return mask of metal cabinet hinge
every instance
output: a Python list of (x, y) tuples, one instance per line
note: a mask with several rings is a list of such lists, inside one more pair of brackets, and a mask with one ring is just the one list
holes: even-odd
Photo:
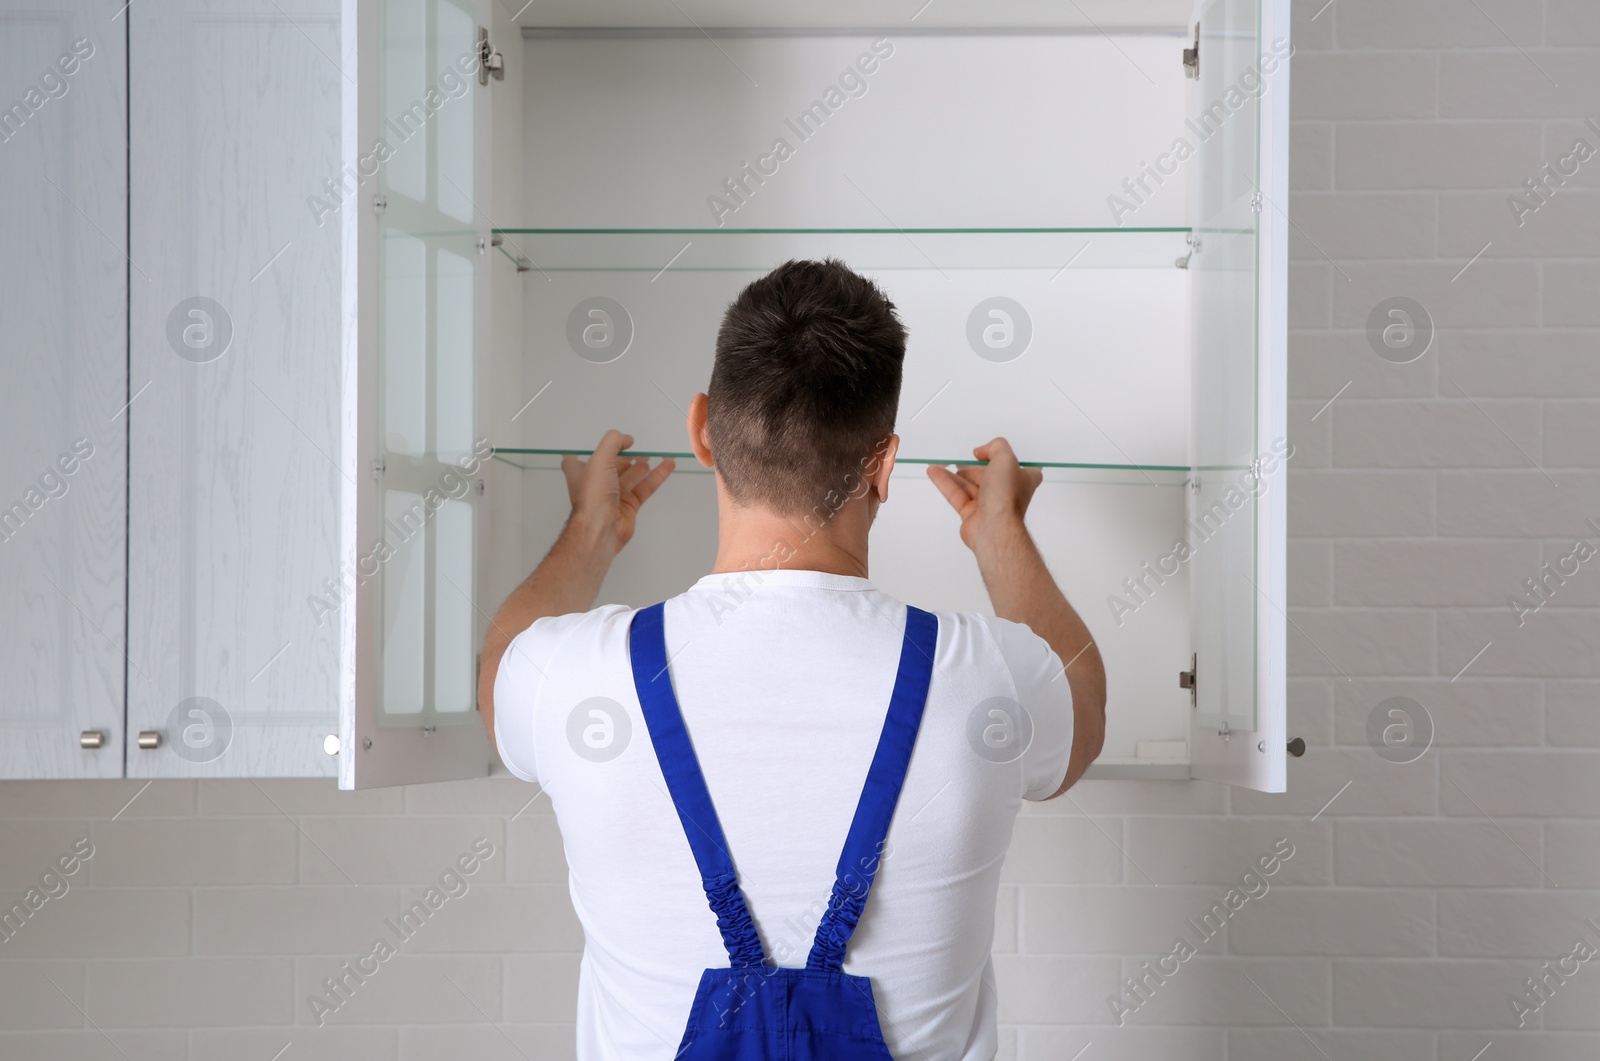
[(386, 463), (383, 457), (378, 457), (373, 459), (371, 468), (374, 479), (380, 479), (386, 470)]
[(504, 62), (502, 54), (494, 50), (490, 42), (488, 29), (480, 26), (478, 40), (479, 74), (479, 84), (483, 86), (487, 85), (491, 76), (498, 81), (504, 80)]
[(486, 481), (481, 478), (474, 480), (476, 493), (479, 497), (486, 495)]
[(1186, 78), (1193, 80), (1199, 80), (1199, 27), (1198, 22), (1194, 28), (1193, 44), (1183, 49), (1182, 60)]
[(385, 213), (387, 206), (387, 199), (383, 196), (374, 196), (373, 203), (373, 208), (375, 213), (380, 214)]
[(1263, 209), (1263, 197), (1261, 191), (1257, 191), (1252, 194), (1250, 203), (1253, 212), (1260, 214)]
[(1191, 654), (1191, 667), (1186, 671), (1180, 672), (1178, 684), (1180, 688), (1187, 689), (1190, 693), (1192, 707), (1197, 706), (1197, 654)]
[(1250, 467), (1250, 472), (1253, 479), (1260, 480), (1263, 476), (1262, 470), (1263, 466), (1261, 458), (1256, 458), (1252, 460)]

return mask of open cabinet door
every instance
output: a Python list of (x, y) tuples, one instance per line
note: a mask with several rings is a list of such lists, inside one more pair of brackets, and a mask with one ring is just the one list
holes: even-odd
[(480, 27), (491, 26), (488, 0), (347, 0), (343, 14), (348, 98), (345, 115), (342, 220), (345, 224), (346, 364), (355, 366), (351, 389), (359, 395), (353, 422), (347, 424), (346, 451), (358, 454), (345, 512), (353, 531), (344, 575), (357, 603), (349, 636), (354, 658), (341, 710), (340, 788), (360, 788), (485, 775), (490, 754), (476, 704), (477, 607), (474, 601), (482, 464), (489, 452), (476, 435), (478, 378), (488, 335), (486, 281), (491, 224), (481, 208), (489, 193), (489, 93), (480, 82)]
[(1198, 82), (1189, 133), (1197, 140), (1190, 187), (1195, 249), (1190, 259), (1194, 363), (1193, 460), (1189, 531), (1196, 653), (1189, 743), (1192, 776), (1269, 792), (1284, 792), (1286, 779), (1285, 511), (1287, 283), (1288, 0), (1208, 0), (1198, 13)]

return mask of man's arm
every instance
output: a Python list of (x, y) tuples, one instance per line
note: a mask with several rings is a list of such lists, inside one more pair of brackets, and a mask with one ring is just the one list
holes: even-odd
[(973, 450), (977, 459), (989, 461), (988, 466), (962, 466), (955, 474), (940, 466), (929, 466), (929, 475), (961, 517), (961, 537), (975, 555), (997, 617), (1025, 624), (1049, 644), (1063, 662), (1072, 697), (1074, 719), (1073, 744), (1064, 783), (1051, 799), (1073, 786), (1100, 752), (1104, 741), (1106, 688), (1103, 662), (1089, 630), (1057, 586), (1024, 524), (1024, 512), (1043, 475), (1038, 468), (1023, 469), (1005, 439), (998, 438)]
[(637, 511), (674, 469), (674, 461), (668, 457), (651, 470), (647, 458), (618, 458), (617, 453), (633, 442), (633, 438), (613, 429), (607, 432), (588, 461), (569, 455), (561, 461), (573, 508), (555, 544), (530, 576), (510, 594), (491, 621), (482, 650), (478, 690), (478, 704), (492, 746), (495, 742), (493, 695), (500, 662), (516, 636), (542, 617), (591, 610), (611, 561), (633, 536)]

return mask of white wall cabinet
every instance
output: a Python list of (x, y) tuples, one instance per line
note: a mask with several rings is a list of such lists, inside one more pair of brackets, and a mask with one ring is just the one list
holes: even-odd
[[(686, 5), (671, 19), (645, 3), (544, 3), (510, 14), (474, 0), (393, 0), (346, 7), (343, 61), (353, 76), (341, 147), (346, 164), (372, 176), (341, 214), (344, 262), (343, 558), (364, 576), (340, 619), (345, 643), (339, 778), (343, 788), (482, 774), (486, 747), (473, 703), (474, 655), (490, 613), (543, 554), (567, 513), (557, 454), (586, 450), (612, 425), (631, 432), (641, 453), (684, 453), (683, 406), (707, 381), (719, 314), (742, 285), (789, 257), (835, 255), (884, 284), (911, 330), (901, 414), (901, 470), (871, 539), (874, 583), (929, 608), (987, 608), (979, 576), (922, 464), (956, 460), (996, 433), (1047, 470), (1029, 521), (1051, 567), (1099, 637), (1110, 680), (1107, 747), (1091, 776), (1196, 777), (1272, 791), (1285, 788), (1284, 511), (1288, 0), (1226, 0), (1077, 5), (1009, 2), (909, 14), (885, 4)], [(641, 605), (677, 592), (708, 568), (715, 546), (712, 478), (682, 460), (603, 586), (602, 599)], [(504, 79), (477, 84), (479, 26), (503, 55)], [(1199, 24), (1197, 81), (1182, 62)]]
[[(7, 121), (0, 172), (14, 222), (5, 249), (4, 359), (2, 505), (19, 498), (0, 555), (7, 640), (4, 769), (9, 776), (337, 776), (346, 788), (482, 775), (490, 756), (474, 702), (477, 650), (492, 610), (543, 555), (567, 511), (556, 455), (590, 448), (608, 426), (627, 428), (642, 452), (684, 454), (683, 407), (707, 383), (719, 314), (742, 285), (789, 257), (838, 256), (884, 285), (910, 327), (896, 487), (872, 535), (872, 579), (889, 593), (931, 608), (988, 608), (976, 568), (922, 465), (957, 460), (997, 433), (1046, 471), (1029, 523), (1052, 568), (1098, 636), (1109, 672), (1108, 737), (1093, 776), (1196, 777), (1276, 791), (1285, 787), (1284, 500), (1288, 0), (936, 4), (914, 13), (883, 3), (764, 5), (555, 0), (513, 10), (484, 0), (189, 0), (145, 6), (57, 0), (4, 11), (6, 69), (45, 71), (82, 36), (97, 47), (64, 83)], [(602, 588), (603, 599), (642, 605), (677, 592), (708, 568), (714, 549), (713, 479), (684, 458)], [(80, 436), (94, 445), (59, 499), (29, 492)], [(1196, 81), (1182, 61), (1198, 23)]]
[(338, 65), (345, 15), (334, 0), (311, 0), (288, 11), (270, 0), (189, 0), (151, 5), (105, 0), (52, 0), (0, 9), (4, 70), (36, 76), (1, 122), (0, 171), (8, 222), (0, 263), (3, 272), (0, 496), (13, 500), (0, 552), (0, 618), (6, 642), (0, 773), (18, 777), (332, 776), (344, 650), (336, 621), (342, 556), (342, 412), (349, 387), (341, 374), (340, 227), (310, 204), (338, 174), (346, 82)]

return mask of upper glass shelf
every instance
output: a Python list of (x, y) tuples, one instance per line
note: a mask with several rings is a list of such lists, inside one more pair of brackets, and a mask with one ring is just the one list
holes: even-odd
[(1066, 270), (1124, 268), (1172, 268), (1187, 252), (1187, 228), (1123, 228), (816, 228), (796, 229), (672, 228), (650, 229), (555, 228), (506, 228), (493, 230), (503, 253), (532, 274), (583, 271), (650, 272), (763, 271), (788, 258), (840, 257), (859, 270), (925, 270), (936, 272), (978, 270), (1040, 270), (1050, 278)]

